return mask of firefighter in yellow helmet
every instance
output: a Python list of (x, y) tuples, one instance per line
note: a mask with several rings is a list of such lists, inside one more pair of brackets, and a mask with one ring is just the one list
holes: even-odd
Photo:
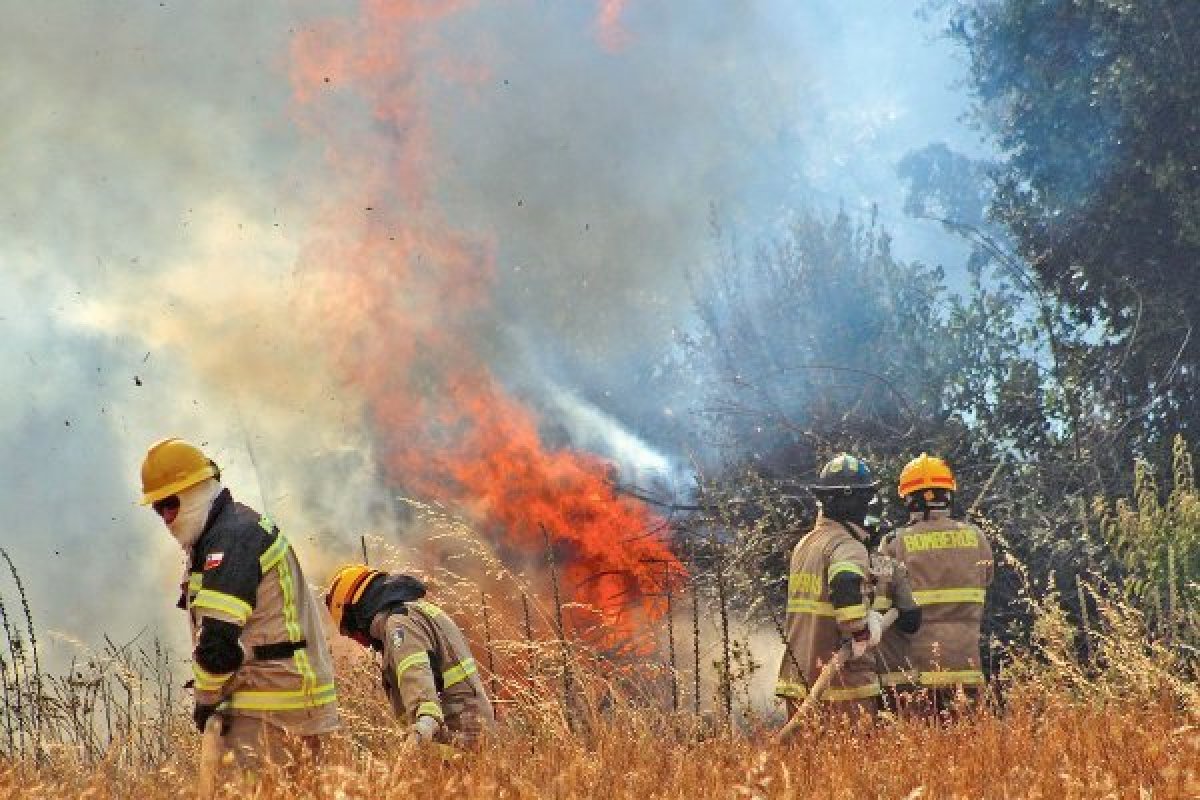
[(410, 575), (383, 573), (362, 565), (349, 565), (338, 570), (324, 599), (338, 630), (349, 638), (382, 654), (382, 682), (396, 716), (409, 726), (410, 733), (418, 743), (448, 744), (464, 748), (475, 748), (495, 726), (494, 712), (463, 632), (441, 608), (423, 599), (427, 593), (424, 584)]
[(994, 576), (991, 546), (981, 530), (968, 523), (950, 518), (957, 482), (946, 461), (923, 453), (904, 466), (897, 490), (909, 513), (908, 525), (883, 538), (879, 553), (902, 564), (908, 573), (914, 598), (922, 613), (921, 628), (913, 634), (894, 627), (885, 632), (878, 654), (881, 665), (881, 681), (901, 712), (932, 716), (951, 710), (960, 696), (975, 702), (984, 683), (980, 653), (980, 635), (986, 591)]
[(142, 505), (151, 505), (185, 553), (187, 568), (178, 605), (189, 614), (193, 641), (194, 721), (201, 731), (214, 713), (224, 719), (222, 743), (245, 766), (254, 766), (265, 760), (281, 762), (304, 751), (316, 752), (321, 737), (339, 727), (331, 659), (322, 631), (318, 607), (289, 542), (269, 518), (232, 499), (230, 492), (220, 484), (218, 467), (198, 447), (174, 437), (153, 444), (142, 464)]
[(814, 528), (797, 543), (791, 556), (785, 629), (787, 648), (783, 654), (775, 694), (784, 699), (790, 716), (794, 714), (825, 665), (848, 642), (853, 656), (833, 678), (821, 699), (827, 708), (853, 716), (875, 716), (881, 691), (871, 649), (879, 643), (882, 630), (882, 616), (870, 608), (873, 600), (871, 568), (867, 548), (868, 532), (863, 528), (869, 505), (879, 485), (865, 463), (850, 454), (840, 454), (826, 464), (811, 489), (821, 506)]

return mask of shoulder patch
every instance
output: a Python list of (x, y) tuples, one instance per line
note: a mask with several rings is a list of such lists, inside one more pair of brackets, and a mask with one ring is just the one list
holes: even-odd
[(404, 640), (405, 640), (404, 631), (398, 627), (393, 629), (391, 635), (392, 641), (394, 646), (399, 647), (403, 646)]
[(224, 552), (214, 552), (207, 554), (203, 569), (206, 571), (214, 569), (220, 566), (224, 558)]

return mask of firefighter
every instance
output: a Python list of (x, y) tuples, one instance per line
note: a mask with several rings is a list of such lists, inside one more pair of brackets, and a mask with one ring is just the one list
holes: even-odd
[(434, 743), (471, 749), (479, 746), (483, 737), (494, 729), (494, 712), (463, 632), (441, 608), (423, 599), (427, 593), (424, 584), (412, 576), (375, 571), (364, 565), (349, 565), (338, 570), (324, 599), (338, 631), (362, 645), (382, 653), (382, 683), (396, 716), (409, 726), (410, 735), (420, 744)]
[(850, 716), (875, 715), (881, 690), (873, 660), (866, 651), (879, 643), (882, 630), (882, 616), (871, 608), (870, 566), (866, 544), (868, 533), (863, 527), (869, 504), (879, 485), (864, 462), (849, 454), (841, 454), (826, 463), (812, 489), (821, 509), (812, 531), (805, 535), (793, 549), (788, 584), (788, 602), (785, 629), (787, 645), (781, 664), (775, 695), (785, 699), (790, 717), (795, 714), (814, 680), (844, 643), (850, 644), (853, 657), (833, 678), (821, 700), (829, 707)]
[(898, 491), (909, 514), (908, 525), (883, 538), (879, 553), (904, 565), (909, 575), (913, 596), (922, 611), (921, 627), (915, 632), (896, 628), (886, 631), (878, 654), (882, 664), (881, 681), (902, 713), (934, 715), (951, 710), (959, 696), (975, 703), (984, 683), (980, 653), (980, 635), (986, 590), (993, 578), (993, 558), (989, 541), (976, 526), (950, 518), (956, 480), (945, 460), (923, 454), (907, 463), (900, 476)]
[(151, 445), (142, 465), (142, 505), (151, 505), (185, 553), (187, 568), (178, 605), (189, 614), (193, 642), (194, 722), (202, 732), (213, 713), (223, 717), (223, 747), (244, 767), (256, 767), (266, 760), (279, 763), (320, 750), (320, 737), (337, 729), (338, 717), (331, 659), (320, 621), (319, 608), (304, 578), (297, 556), (275, 524), (267, 517), (234, 500), (220, 482), (219, 468), (197, 447), (176, 437)]

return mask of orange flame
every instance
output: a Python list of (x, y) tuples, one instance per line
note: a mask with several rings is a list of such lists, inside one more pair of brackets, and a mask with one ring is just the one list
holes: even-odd
[[(653, 600), (664, 575), (683, 571), (659, 534), (666, 524), (633, 500), (615, 496), (605, 481), (603, 463), (587, 454), (547, 448), (539, 438), (536, 416), (501, 386), (473, 345), (480, 335), (477, 318), (489, 305), (494, 278), (492, 246), (450, 226), (430, 200), (435, 153), (430, 122), (421, 96), (424, 55), (435, 41), (436, 23), (470, 5), (466, 0), (367, 0), (357, 21), (327, 21), (298, 36), (294, 42), (292, 79), (300, 125), (320, 137), (336, 178), (331, 198), (317, 218), (324, 221), (300, 256), (304, 277), (311, 281), (311, 310), (322, 321), (324, 337), (347, 382), (364, 392), (389, 479), (406, 490), (467, 512), (503, 553), (542, 555), (544, 528), (562, 558), (565, 597), (594, 608), (598, 621), (576, 612), (572, 623), (603, 621), (611, 644), (629, 640), (639, 619), (659, 617), (662, 606)], [(370, 114), (369, 124), (344, 114), (364, 107)]]

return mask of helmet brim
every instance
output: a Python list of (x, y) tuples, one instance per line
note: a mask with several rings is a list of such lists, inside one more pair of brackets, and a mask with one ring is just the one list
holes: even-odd
[(810, 485), (806, 487), (810, 492), (815, 494), (826, 492), (865, 491), (877, 491), (882, 484), (878, 480), (868, 484), (819, 485)]
[(216, 476), (216, 471), (213, 466), (209, 465), (179, 480), (143, 494), (139, 505), (146, 506), (176, 494), (200, 483), (205, 480)]

